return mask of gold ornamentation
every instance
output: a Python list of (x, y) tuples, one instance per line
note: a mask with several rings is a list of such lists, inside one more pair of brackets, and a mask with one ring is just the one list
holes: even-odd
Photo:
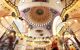
[(4, 17), (12, 13), (13, 11), (17, 17), (18, 15), (19, 17), (19, 14), (17, 6), (12, 4), (9, 0), (0, 0), (0, 17)]
[(66, 14), (70, 14), (68, 13), (77, 7), (79, 6), (77, 6), (80, 2), (80, 0), (74, 0), (72, 4), (63, 9), (62, 14), (61, 12), (61, 16), (62, 20), (63, 20)]

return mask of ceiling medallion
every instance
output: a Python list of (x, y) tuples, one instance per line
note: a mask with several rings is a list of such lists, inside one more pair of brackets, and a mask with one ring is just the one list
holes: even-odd
[(49, 24), (47, 23), (51, 22), (52, 18), (52, 14), (49, 8), (47, 7), (41, 6), (37, 6), (39, 7), (32, 7), (28, 13), (28, 19), (29, 23), (32, 23), (30, 24), (40, 26), (44, 25)]

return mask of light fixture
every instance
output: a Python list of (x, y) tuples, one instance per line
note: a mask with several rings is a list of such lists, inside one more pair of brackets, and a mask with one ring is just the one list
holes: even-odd
[(68, 22), (69, 26), (71, 23), (72, 22)]
[(61, 2), (59, 1), (55, 2), (58, 4)]
[(26, 28), (28, 28), (28, 25), (26, 25)]
[(4, 17), (7, 19), (8, 19), (8, 17)]
[(23, 4), (25, 1), (26, 0), (22, 0)]
[(28, 31), (30, 31), (30, 28), (28, 28)]
[(75, 20), (73, 21), (77, 23), (78, 21), (79, 20)]
[(68, 23), (66, 22), (62, 23), (63, 25), (64, 26)]
[(1, 17), (1, 20), (3, 20), (3, 17)]

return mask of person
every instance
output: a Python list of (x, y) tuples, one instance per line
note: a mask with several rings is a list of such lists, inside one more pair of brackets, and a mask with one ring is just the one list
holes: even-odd
[[(16, 42), (16, 32), (14, 30), (10, 30), (10, 32), (8, 34), (3, 36), (0, 40), (1, 43), (0, 44), (3, 44), (1, 46), (1, 50), (10, 50), (14, 50), (14, 46)], [(5, 46), (5, 47), (4, 48), (4, 46)], [(7, 49), (5, 49), (5, 48), (6, 48)]]
[(52, 50), (59, 50), (58, 47), (58, 43), (57, 45), (58, 42), (56, 38), (52, 43)]
[(14, 46), (13, 48), (14, 44), (14, 43), (16, 39), (16, 32), (13, 30), (11, 30), (9, 34), (7, 39), (9, 40), (9, 44), (8, 49), (10, 50), (14, 50)]

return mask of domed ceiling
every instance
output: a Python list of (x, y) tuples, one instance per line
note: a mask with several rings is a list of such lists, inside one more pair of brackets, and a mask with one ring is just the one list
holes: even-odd
[(30, 24), (31, 23), (33, 25), (45, 25), (49, 23), (49, 21), (50, 23), (53, 17), (52, 16), (52, 12), (51, 14), (50, 8), (42, 6), (37, 6), (39, 7), (32, 7), (28, 13), (28, 17), (27, 18)]
[[(3, 37), (4, 34), (10, 34), (8, 33), (12, 30), (16, 32), (16, 37), (18, 37), (19, 42), (17, 43), (15, 48), (18, 48), (14, 50), (31, 50), (29, 49), (34, 50), (51, 50), (57, 48), (56, 50), (67, 50), (71, 49), (69, 50), (73, 49), (69, 47), (73, 46), (74, 49), (75, 47), (75, 50), (77, 50), (78, 47), (78, 50), (80, 50), (80, 33), (79, 35), (80, 31), (80, 0), (53, 0), (55, 1), (51, 0), (0, 0), (0, 32), (1, 30), (0, 35), (0, 37)], [(68, 40), (72, 40), (70, 41), (68, 43)], [(56, 20), (57, 22), (53, 22)], [(59, 28), (56, 27), (61, 27)], [(4, 36), (5, 37), (8, 35)], [(58, 33), (57, 31), (58, 29)], [(68, 47), (66, 47), (67, 45)], [(56, 19), (55, 18), (56, 16)]]

